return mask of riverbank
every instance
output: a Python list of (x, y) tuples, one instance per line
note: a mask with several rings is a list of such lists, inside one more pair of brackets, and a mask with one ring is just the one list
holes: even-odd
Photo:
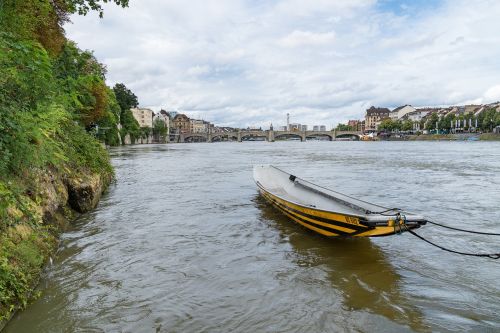
[(96, 206), (101, 196), (112, 180), (112, 172), (97, 172), (87, 169), (58, 171), (54, 169), (27, 171), (23, 178), (12, 179), (5, 183), (0, 182), (0, 209), (2, 224), (0, 239), (0, 313), (0, 331), (18, 310), (25, 308), (29, 304), (30, 299), (38, 295), (32, 293), (37, 285), (44, 266), (57, 250), (59, 235), (79, 214), (87, 212)]
[(462, 133), (460, 134), (439, 134), (417, 135), (413, 135), (407, 136), (405, 140), (414, 141), (464, 141), (468, 140), (473, 141), (477, 140), (484, 141), (500, 141), (500, 134), (490, 133), (477, 134), (475, 133)]

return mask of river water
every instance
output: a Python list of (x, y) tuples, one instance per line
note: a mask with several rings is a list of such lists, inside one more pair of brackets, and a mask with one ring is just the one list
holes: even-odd
[[(4, 331), (9, 332), (354, 332), (500, 331), (500, 261), (449, 254), (422, 242), (410, 234), (368, 239), (326, 239), (293, 223), (261, 199), (252, 178), (252, 165), (259, 163), (273, 164), (313, 182), (389, 207), (402, 207), (450, 225), (500, 232), (500, 142), (244, 142), (236, 143), (145, 145), (118, 148), (111, 151), (117, 179), (94, 212), (82, 216), (62, 237), (61, 246), (51, 265), (47, 267), (39, 287), (40, 297), (14, 318)], [(500, 238), (460, 233), (428, 225), (416, 231), (433, 241), (462, 251), (481, 252), (500, 252)]]

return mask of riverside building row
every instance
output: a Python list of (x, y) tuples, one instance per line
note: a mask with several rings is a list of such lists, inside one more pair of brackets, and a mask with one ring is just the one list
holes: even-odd
[[(389, 119), (395, 121), (411, 121), (413, 130), (418, 131), (424, 130), (432, 114), (436, 114), (440, 120), (449, 115), (457, 117), (463, 116), (469, 118), (469, 123), (472, 123), (470, 118), (476, 118), (485, 111), (491, 109), (495, 109), (500, 113), (500, 102), (493, 103), (482, 105), (473, 105), (442, 107), (432, 107), (416, 108), (411, 105), (403, 105), (391, 110), (389, 108), (372, 106), (366, 110), (364, 121), (360, 120), (349, 120), (348, 125), (351, 129), (366, 132), (377, 132), (382, 121)], [(462, 121), (464, 125), (465, 120)]]
[[(191, 133), (197, 133), (201, 134), (206, 133), (211, 133), (234, 132), (235, 128), (217, 126), (207, 121), (199, 119), (190, 119), (187, 115), (173, 111), (162, 110), (157, 113), (150, 109), (146, 108), (132, 108), (131, 112), (141, 128), (150, 128), (152, 131), (156, 122), (162, 122), (166, 129), (167, 137), (167, 141), (177, 141), (177, 139), (180, 134)], [(157, 137), (154, 141), (158, 141)]]

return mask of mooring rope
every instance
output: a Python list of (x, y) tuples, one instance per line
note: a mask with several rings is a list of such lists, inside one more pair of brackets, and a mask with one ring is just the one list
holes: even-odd
[(463, 252), (447, 248), (446, 248), (431, 241), (420, 235), (409, 229), (406, 223), (406, 217), (402, 214), (403, 220), (402, 228), (403, 226), (407, 232), (431, 245), (436, 247), (442, 250), (452, 253), (466, 256), (485, 257), (493, 259), (500, 259), (500, 253), (475, 253)]
[(469, 233), (485, 235), (500, 236), (500, 233), (484, 232), (475, 231), (471, 230), (457, 228), (445, 225), (435, 222), (427, 220), (428, 223), (445, 228)]
[[(500, 236), (500, 233), (486, 232), (477, 231), (453, 227), (438, 223), (430, 220), (426, 220), (428, 223), (444, 228), (450, 229), (467, 233), (495, 236)], [(404, 211), (403, 210), (399, 208), (391, 208), (386, 210), (378, 212), (367, 212), (370, 214), (377, 214), (385, 216), (399, 216), (397, 215)], [(391, 211), (396, 211), (399, 213), (395, 214), (384, 214)]]
[(411, 234), (424, 241), (442, 250), (453, 253), (468, 256), (485, 257), (493, 259), (500, 259), (500, 253), (493, 253), (489, 254), (485, 253), (472, 253), (457, 251), (452, 249), (446, 248), (430, 241), (422, 236), (412, 231), (405, 226), (407, 231)]

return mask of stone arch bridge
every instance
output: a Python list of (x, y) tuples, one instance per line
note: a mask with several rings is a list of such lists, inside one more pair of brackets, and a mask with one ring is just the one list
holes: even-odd
[(307, 139), (320, 138), (326, 138), (331, 141), (340, 140), (359, 140), (362, 133), (361, 131), (338, 131), (334, 130), (330, 131), (280, 131), (268, 130), (264, 131), (252, 130), (241, 130), (233, 132), (203, 133), (183, 133), (179, 135), (177, 142), (201, 141), (205, 142), (228, 141), (236, 141), (240, 142), (245, 141), (254, 141), (256, 140), (272, 142), (279, 140), (293, 138), (299, 139), (301, 141), (306, 141)]

